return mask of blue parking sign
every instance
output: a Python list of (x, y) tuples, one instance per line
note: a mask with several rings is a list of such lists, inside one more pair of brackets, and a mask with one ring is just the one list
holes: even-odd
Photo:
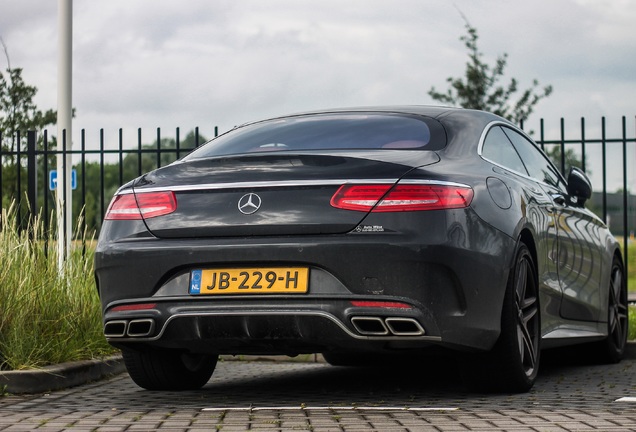
[[(53, 170), (49, 171), (49, 189), (52, 191), (57, 189), (58, 178), (57, 171), (58, 170)], [(77, 188), (77, 173), (75, 169), (72, 169), (71, 174), (71, 189), (74, 190)]]

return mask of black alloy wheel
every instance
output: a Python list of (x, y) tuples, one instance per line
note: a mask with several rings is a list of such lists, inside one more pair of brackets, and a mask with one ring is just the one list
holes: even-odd
[(514, 289), (515, 295), (513, 312), (516, 316), (516, 326), (518, 350), (521, 365), (526, 378), (534, 379), (538, 370), (540, 354), (540, 332), (538, 290), (533, 261), (528, 249), (524, 246), (518, 253), (517, 264), (515, 271)]
[(510, 273), (503, 304), (500, 336), (492, 351), (484, 355), (478, 355), (472, 358), (472, 367), (464, 368), (464, 375), (469, 385), (477, 390), (507, 392), (526, 392), (532, 387), (538, 374), (540, 358), (540, 315), (538, 285), (533, 257), (526, 245), (521, 241), (517, 248), (515, 261)]
[(617, 363), (622, 359), (627, 341), (628, 331), (628, 309), (627, 288), (622, 263), (619, 257), (615, 256), (613, 260), (610, 276), (608, 298), (608, 335), (601, 350), (602, 360), (607, 363)]
[(370, 364), (373, 356), (367, 354), (361, 353), (339, 352), (323, 352), (322, 355), (325, 360), (329, 365), (334, 366), (342, 366), (351, 367), (366, 366)]

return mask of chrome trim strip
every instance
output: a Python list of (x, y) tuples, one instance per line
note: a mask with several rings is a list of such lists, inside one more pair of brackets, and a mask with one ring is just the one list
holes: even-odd
[[(296, 180), (269, 182), (240, 182), (199, 184), (172, 186), (143, 188), (139, 193), (168, 191), (181, 192), (201, 191), (231, 189), (253, 189), (266, 188), (289, 187), (324, 186), (339, 186), (349, 184), (393, 184), (398, 182), (401, 184), (412, 184), (441, 185), (463, 187), (470, 187), (469, 185), (453, 182), (436, 180), (418, 179), (334, 179), (332, 180)], [(119, 195), (130, 194), (134, 192), (134, 188), (115, 193)]]
[(404, 179), (399, 181), (399, 184), (413, 184), (434, 185), (449, 186), (470, 188), (471, 186), (467, 184), (455, 182), (438, 180), (414, 179)]
[(300, 315), (321, 317), (329, 320), (336, 324), (345, 333), (350, 337), (361, 340), (381, 340), (385, 341), (396, 340), (417, 340), (437, 342), (441, 342), (441, 337), (437, 336), (416, 336), (412, 337), (408, 336), (399, 337), (395, 336), (376, 337), (370, 336), (363, 336), (357, 335), (351, 331), (339, 320), (334, 316), (325, 312), (301, 311), (257, 311), (253, 312), (204, 312), (182, 313), (170, 316), (157, 335), (151, 338), (117, 338), (116, 342), (127, 341), (133, 342), (136, 341), (155, 341), (160, 339), (163, 335), (170, 322), (176, 319), (183, 318), (222, 315), (233, 316), (270, 316), (274, 315), (285, 316), (296, 316)]

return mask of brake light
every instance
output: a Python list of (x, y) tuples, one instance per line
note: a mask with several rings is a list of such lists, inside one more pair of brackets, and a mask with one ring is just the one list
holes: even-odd
[(154, 192), (118, 195), (114, 197), (110, 204), (105, 216), (105, 220), (137, 220), (150, 218), (165, 215), (174, 212), (177, 207), (176, 198), (173, 191), (168, 191), (164, 192)]
[(390, 185), (342, 185), (331, 199), (331, 205), (336, 208), (359, 211), (386, 212), (419, 211), (463, 208), (469, 206), (473, 197), (473, 191), (470, 187), (464, 186), (437, 184), (399, 184), (394, 187)]

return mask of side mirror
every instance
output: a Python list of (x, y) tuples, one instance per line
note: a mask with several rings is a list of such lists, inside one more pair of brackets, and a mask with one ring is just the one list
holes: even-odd
[(579, 205), (583, 206), (586, 201), (592, 197), (592, 187), (591, 182), (583, 170), (576, 167), (572, 167), (569, 172), (567, 189), (568, 193), (571, 197), (576, 197), (576, 200)]

